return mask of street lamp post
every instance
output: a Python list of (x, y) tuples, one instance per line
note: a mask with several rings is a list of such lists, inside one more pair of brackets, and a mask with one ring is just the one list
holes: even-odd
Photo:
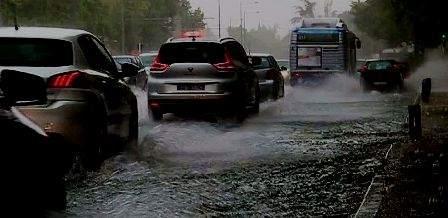
[[(248, 31), (246, 29), (246, 15), (247, 11), (243, 10), (243, 5), (242, 0), (240, 0), (240, 33), (241, 41), (244, 46), (245, 42), (245, 35), (244, 31)], [(251, 5), (255, 5), (260, 3), (259, 1), (255, 0), (254, 0), (250, 2)]]
[(221, 38), (221, 0), (218, 0), (218, 22), (219, 34), (219, 38)]

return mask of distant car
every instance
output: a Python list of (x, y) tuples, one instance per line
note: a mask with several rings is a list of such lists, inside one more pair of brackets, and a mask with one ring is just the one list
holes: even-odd
[(188, 111), (196, 112), (200, 111), (224, 113), (231, 113), (237, 116), (239, 120), (243, 120), (249, 113), (259, 113), (260, 91), (257, 76), (251, 67), (245, 51), (241, 44), (232, 38), (225, 38), (217, 41), (192, 38), (193, 39), (172, 39), (161, 46), (159, 54), (151, 66), (149, 80), (149, 89), (148, 94), (149, 104), (154, 120), (161, 120), (164, 113), (184, 113)]
[(17, 30), (7, 27), (0, 29), (0, 70), (9, 69), (25, 72), (39, 76), (46, 80), (48, 92), (47, 94), (48, 102), (32, 104), (18, 108), (26, 115), (48, 133), (56, 133), (65, 138), (80, 154), (82, 162), (86, 168), (95, 169), (101, 163), (104, 151), (135, 145), (138, 137), (138, 114), (136, 97), (122, 79), (134, 76), (138, 73), (139, 67), (132, 64), (122, 64), (123, 73), (119, 73), (112, 57), (104, 45), (99, 39), (90, 33), (80, 30), (53, 28), (29, 27), (22, 27)]
[(156, 52), (152, 52), (148, 53), (143, 53), (139, 55), (140, 58), (144, 67), (150, 67), (150, 66), (153, 62), (156, 57), (157, 57), (158, 53)]
[(404, 81), (405, 73), (404, 69), (401, 64), (393, 60), (372, 60), (367, 62), (358, 70), (361, 75), (360, 81), (362, 86), (364, 90), (381, 89), (387, 89), (396, 88), (400, 89), (400, 90), (404, 88)]
[(133, 85), (143, 90), (147, 89), (147, 80), (149, 72), (149, 68), (146, 68), (142, 62), (139, 56), (123, 55), (121, 56), (113, 56), (113, 58), (117, 64), (117, 68), (119, 73), (121, 73), (122, 69), (121, 65), (125, 63), (131, 63), (136, 65), (140, 68), (138, 74), (134, 77), (126, 78), (126, 82), (131, 85)]
[(280, 67), (275, 59), (272, 55), (266, 54), (255, 53), (250, 55), (250, 58), (259, 58), (259, 65), (254, 65), (252, 66), (256, 73), (259, 79), (261, 92), (262, 94), (262, 98), (266, 99), (270, 97), (276, 100), (284, 97), (285, 93), (285, 87), (284, 89), (285, 83), (284, 78), (281, 71), (282, 71)]
[[(20, 72), (6, 70), (1, 72), (0, 77), (0, 135), (3, 155), (2, 160), (2, 166), (3, 186), (6, 187), (2, 192), (2, 197), (6, 200), (3, 204), (3, 212), (10, 212), (18, 215), (23, 213), (38, 217), (43, 214), (46, 210), (63, 210), (66, 205), (66, 196), (64, 175), (68, 172), (72, 164), (72, 159), (71, 152), (64, 145), (64, 141), (55, 135), (48, 135), (39, 127), (13, 106), (32, 104), (36, 102), (46, 103), (47, 99), (46, 93), (46, 82), (40, 77)], [(13, 209), (22, 208), (25, 204), (27, 208), (26, 212), (22, 211), (17, 211)], [(26, 89), (20, 88), (25, 85)]]

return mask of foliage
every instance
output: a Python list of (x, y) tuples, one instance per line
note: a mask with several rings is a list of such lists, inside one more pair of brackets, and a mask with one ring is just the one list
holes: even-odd
[(160, 44), (175, 33), (189, 29), (199, 28), (203, 28), (205, 25), (203, 21), (204, 15), (200, 9), (192, 9), (188, 0), (80, 0), (76, 1), (70, 0), (2, 0), (0, 3), (1, 20), (3, 20), (4, 24), (9, 26), (13, 25), (15, 15), (14, 10), (17, 9), (17, 15), (18, 21), (21, 26), (42, 26), (76, 28), (87, 30), (97, 35), (114, 51), (118, 53), (121, 49), (122, 39), (122, 32), (124, 32), (125, 52), (137, 49), (137, 43), (143, 43), (146, 50), (150, 50), (157, 49)]
[(445, 24), (448, 17), (444, 1), (398, 0), (367, 0), (364, 2), (354, 2), (351, 11), (355, 18), (355, 23), (362, 31), (367, 33), (373, 37), (379, 39), (383, 39), (394, 45), (400, 44), (402, 42), (407, 42), (411, 41), (415, 43), (417, 47), (417, 52), (425, 48), (437, 47), (441, 42), (441, 37), (442, 33), (448, 31), (448, 25)]
[(300, 15), (299, 16), (292, 18), (291, 21), (293, 23), (298, 23), (303, 18), (311, 18), (315, 17), (315, 13), (314, 13), (317, 3), (310, 0), (299, 0), (303, 3), (303, 7), (302, 5), (296, 6), (296, 14)]

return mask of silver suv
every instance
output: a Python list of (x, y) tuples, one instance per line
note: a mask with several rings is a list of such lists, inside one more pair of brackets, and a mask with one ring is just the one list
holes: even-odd
[(148, 96), (149, 104), (154, 120), (161, 120), (164, 113), (205, 112), (232, 113), (242, 120), (250, 113), (259, 113), (260, 91), (257, 74), (253, 71), (247, 55), (240, 43), (231, 38), (225, 38), (217, 41), (205, 40), (199, 40), (195, 38), (188, 39), (172, 39), (161, 46), (159, 53), (151, 66), (148, 86), (149, 86)]
[(80, 152), (85, 166), (89, 168), (96, 168), (101, 162), (104, 150), (112, 149), (109, 145), (117, 146), (130, 145), (135, 145), (138, 137), (138, 121), (137, 100), (131, 89), (122, 81), (126, 77), (135, 76), (139, 70), (137, 66), (130, 64), (122, 65), (123, 72), (119, 74), (111, 55), (99, 39), (90, 33), (80, 30), (61, 29), (57, 28), (25, 27), (16, 30), (8, 26), (7, 28), (0, 28), (0, 70), (15, 70), (29, 73), (43, 78), (47, 84), (47, 102), (19, 107), (21, 111), (48, 133), (54, 133), (62, 136)]

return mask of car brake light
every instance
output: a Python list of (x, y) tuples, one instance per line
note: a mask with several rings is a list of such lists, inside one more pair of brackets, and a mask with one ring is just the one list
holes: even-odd
[(231, 55), (226, 51), (225, 54), (225, 61), (222, 63), (218, 63), (213, 65), (220, 71), (224, 71), (227, 72), (234, 71), (236, 67), (233, 62)]
[(48, 83), (49, 88), (73, 88), (75, 83), (82, 74), (80, 71), (69, 71), (71, 72), (62, 73), (54, 76), (50, 78)]
[(360, 70), (359, 71), (359, 72), (364, 73), (368, 71), (368, 67), (364, 65), (365, 66), (362, 66)]
[(154, 60), (152, 64), (151, 63), (150, 72), (152, 73), (156, 72), (157, 73), (162, 73), (166, 71), (169, 66), (168, 64), (161, 63), (159, 55), (154, 59)]

